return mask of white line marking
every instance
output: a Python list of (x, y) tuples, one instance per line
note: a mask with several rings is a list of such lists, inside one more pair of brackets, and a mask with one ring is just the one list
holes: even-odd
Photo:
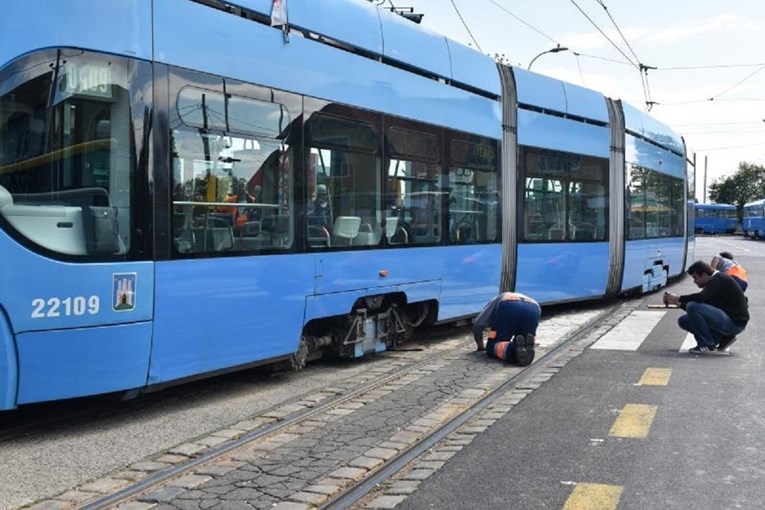
[(667, 312), (645, 311), (633, 311), (630, 315), (590, 347), (594, 349), (632, 351), (637, 350), (642, 343), (658, 323), (664, 316)]

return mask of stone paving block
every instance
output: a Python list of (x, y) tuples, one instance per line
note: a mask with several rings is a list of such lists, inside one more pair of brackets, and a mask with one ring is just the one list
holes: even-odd
[(171, 454), (167, 454), (162, 456), (155, 459), (158, 462), (162, 462), (167, 464), (171, 464), (173, 465), (189, 461), (189, 457), (184, 455)]
[(274, 510), (310, 510), (311, 506), (306, 504), (293, 502), (280, 502), (271, 508)]
[(424, 461), (446, 461), (453, 457), (454, 453), (453, 451), (441, 451), (440, 450), (431, 453), (422, 459)]
[(277, 476), (289, 476), (299, 472), (303, 471), (301, 468), (292, 466), (284, 466), (269, 472), (270, 475)]
[(272, 418), (276, 420), (281, 421), (288, 417), (288, 416), (293, 413), (285, 411), (278, 409), (263, 414), (262, 416), (266, 418)]
[(386, 441), (378, 445), (382, 448), (389, 449), (393, 449), (397, 451), (400, 451), (404, 449), (409, 445), (403, 442), (393, 441)]
[(260, 419), (255, 419), (253, 420), (244, 420), (234, 424), (231, 428), (242, 431), (251, 431), (261, 427), (267, 424), (272, 422), (272, 420), (268, 420), (268, 421)]
[(159, 503), (169, 503), (178, 496), (186, 491), (186, 489), (179, 487), (165, 487), (142, 495), (137, 498), (138, 502)]
[(152, 461), (145, 461), (132, 464), (129, 466), (131, 470), (148, 472), (152, 472), (159, 471), (167, 469), (171, 466), (169, 464)]
[(407, 498), (404, 496), (391, 496), (385, 495), (377, 498), (368, 503), (365, 508), (383, 510), (392, 509)]
[(445, 461), (422, 461), (417, 463), (416, 467), (418, 468), (434, 470), (434, 471), (439, 469), (445, 465)]
[(420, 434), (424, 434), (431, 431), (434, 428), (432, 427), (413, 425), (409, 425), (405, 430), (412, 432), (414, 432)]
[(354, 467), (360, 467), (369, 470), (371, 470), (383, 463), (383, 459), (362, 456), (352, 460), (349, 462), (349, 466)]
[(410, 494), (414, 492), (419, 488), (420, 484), (420, 480), (396, 480), (389, 488), (385, 489), (385, 494), (395, 495), (399, 495)]
[(202, 466), (196, 470), (196, 474), (200, 475), (216, 477), (221, 476), (244, 465), (242, 462), (224, 461), (225, 462), (220, 462), (210, 465)]
[(126, 481), (124, 480), (109, 478), (102, 478), (81, 486), (79, 489), (86, 492), (107, 493), (113, 491), (126, 485)]
[(168, 451), (173, 454), (185, 455), (189, 457), (193, 457), (207, 449), (206, 446), (194, 443), (185, 443), (172, 448)]
[(242, 435), (242, 431), (234, 429), (222, 429), (224, 430), (219, 430), (212, 433), (211, 435), (220, 437), (224, 437), (228, 439), (233, 439)]
[(461, 430), (467, 433), (478, 434), (482, 433), (489, 427), (485, 426), (465, 426), (461, 428)]
[(436, 471), (429, 469), (424, 469), (416, 468), (400, 476), (401, 480), (423, 480), (427, 478), (432, 475)]
[(25, 509), (28, 510), (68, 510), (71, 506), (70, 502), (63, 501), (49, 500), (45, 500)]
[(153, 503), (135, 502), (130, 502), (117, 506), (117, 510), (148, 510), (155, 507), (157, 505)]
[(142, 480), (147, 477), (149, 473), (145, 471), (138, 471), (130, 469), (126, 469), (117, 472), (112, 475), (113, 478), (128, 480), (133, 482)]
[(289, 499), (295, 501), (317, 505), (328, 498), (323, 494), (302, 491), (297, 493), (290, 496)]
[(325, 495), (330, 496), (340, 491), (340, 487), (334, 485), (330, 485), (314, 484), (316, 485), (311, 485), (304, 488), (304, 491), (316, 493)]
[(326, 413), (335, 416), (346, 416), (351, 414), (356, 411), (352, 409), (335, 408), (328, 411)]
[(167, 484), (168, 486), (177, 487), (182, 487), (188, 489), (195, 488), (212, 479), (212, 477), (203, 475), (195, 474), (185, 475), (181, 477), (168, 481)]
[(294, 404), (289, 404), (278, 408), (278, 411), (282, 412), (286, 412), (292, 414), (304, 411), (308, 408), (305, 406), (298, 403), (292, 403)]
[(226, 437), (218, 436), (211, 435), (206, 437), (199, 439), (194, 442), (209, 447), (214, 447), (226, 442), (230, 440)]
[(430, 428), (438, 427), (442, 422), (440, 420), (436, 420), (427, 418), (422, 418), (413, 422), (412, 425)]
[(398, 454), (398, 450), (389, 448), (376, 447), (366, 451), (363, 456), (387, 460), (393, 457)]
[(77, 503), (81, 503), (97, 497), (99, 494), (92, 492), (88, 492), (77, 490), (71, 490), (55, 497), (57, 500), (68, 501)]
[(407, 445), (416, 442), (421, 436), (421, 434), (413, 432), (405, 431), (400, 431), (389, 438), (389, 440), (393, 442), (404, 443)]
[(301, 438), (299, 435), (285, 432), (279, 434), (273, 435), (267, 439), (271, 442), (284, 444)]
[(366, 469), (348, 467), (344, 467), (334, 471), (327, 476), (340, 479), (356, 479), (366, 474)]

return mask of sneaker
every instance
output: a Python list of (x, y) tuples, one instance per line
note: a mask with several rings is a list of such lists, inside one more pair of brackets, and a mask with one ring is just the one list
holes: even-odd
[(737, 336), (733, 335), (735, 336), (727, 336), (723, 337), (717, 347), (717, 350), (722, 351), (726, 350), (737, 340)]
[(703, 345), (697, 345), (697, 346), (689, 349), (688, 352), (692, 354), (702, 355), (705, 354), (709, 354), (713, 350)]
[(534, 336), (530, 335), (526, 336), (522, 335), (516, 335), (514, 339), (515, 354), (517, 362), (521, 366), (527, 366), (531, 364), (534, 358), (535, 353), (534, 350)]

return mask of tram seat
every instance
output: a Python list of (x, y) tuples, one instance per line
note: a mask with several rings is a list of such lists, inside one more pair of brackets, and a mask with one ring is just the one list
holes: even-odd
[(333, 245), (352, 245), (355, 238), (358, 236), (361, 223), (361, 218), (357, 216), (340, 216), (335, 219), (332, 234)]
[(561, 240), (565, 239), (565, 232), (564, 228), (560, 227), (550, 227), (548, 230), (548, 240)]
[(13, 205), (13, 198), (6, 188), (0, 186), (0, 210), (7, 205)]
[(399, 226), (399, 218), (396, 216), (389, 216), (386, 220), (385, 234), (390, 244), (407, 244), (409, 241), (409, 235), (407, 231), (403, 226)]
[(595, 226), (591, 224), (587, 223), (580, 223), (575, 226), (574, 236), (574, 240), (594, 240), (596, 231)]
[(193, 229), (194, 239), (196, 246), (196, 251), (201, 252), (219, 252), (231, 250), (234, 246), (234, 239), (232, 227), (198, 227)]
[(308, 242), (311, 247), (327, 247), (331, 246), (331, 237), (327, 229), (322, 226), (312, 225), (307, 225), (307, 232)]
[(271, 246), (283, 246), (290, 236), (290, 217), (286, 215), (267, 215), (262, 218), (260, 226), (260, 230), (263, 237), (269, 241)]
[(365, 222), (360, 225), (358, 234), (353, 241), (353, 245), (364, 245), (368, 246), (375, 245), (379, 242), (381, 234), (379, 229), (375, 230), (369, 222)]

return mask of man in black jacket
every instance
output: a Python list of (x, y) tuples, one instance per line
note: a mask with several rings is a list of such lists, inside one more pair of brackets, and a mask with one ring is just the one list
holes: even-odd
[(664, 304), (677, 304), (687, 312), (677, 320), (681, 328), (693, 334), (697, 342), (697, 346), (688, 350), (693, 354), (705, 354), (715, 350), (725, 350), (736, 340), (736, 336), (744, 330), (749, 320), (748, 302), (739, 284), (730, 276), (714, 269), (708, 264), (702, 261), (695, 261), (687, 271), (702, 292), (680, 296), (670, 292), (664, 294)]

